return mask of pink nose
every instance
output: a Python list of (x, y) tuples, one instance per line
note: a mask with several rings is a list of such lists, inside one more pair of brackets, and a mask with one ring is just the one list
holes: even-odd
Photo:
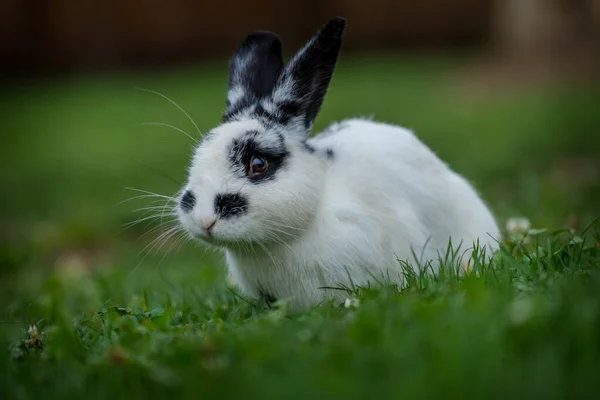
[(215, 225), (217, 221), (215, 218), (214, 220), (204, 226), (205, 231), (206, 231), (209, 236), (211, 235), (211, 231), (212, 229)]

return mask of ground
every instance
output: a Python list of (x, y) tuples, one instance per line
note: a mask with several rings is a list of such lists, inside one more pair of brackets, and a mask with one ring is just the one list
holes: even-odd
[(170, 97), (189, 113), (202, 133), (218, 123), (224, 106), (226, 78), (222, 64), (160, 72), (107, 74), (24, 82), (5, 88), (0, 99), (3, 142), (0, 181), (5, 188), (0, 215), (0, 297), (3, 313), (0, 337), (4, 350), (0, 388), (1, 398), (158, 397), (301, 398), (318, 395), (325, 397), (443, 398), (576, 398), (598, 392), (600, 316), (600, 230), (595, 218), (600, 217), (600, 113), (600, 89), (595, 85), (561, 83), (482, 90), (480, 78), (475, 91), (464, 76), (463, 60), (454, 58), (371, 58), (342, 60), (315, 129), (350, 116), (368, 116), (409, 127), (442, 158), (474, 184), (504, 227), (510, 217), (527, 217), (535, 230), (527, 235), (509, 235), (491, 265), (473, 263), (471, 273), (458, 278), (449, 259), (440, 277), (412, 276), (409, 287), (401, 292), (381, 281), (368, 288), (348, 288), (348, 301), (291, 314), (283, 303), (272, 306), (246, 301), (224, 278), (222, 255), (182, 241), (170, 241), (150, 251), (145, 247), (161, 234), (160, 222), (122, 227), (140, 217), (152, 198), (129, 199), (137, 194), (126, 186), (172, 196), (183, 181), (193, 142), (185, 135), (163, 125), (139, 125), (148, 122), (171, 124), (198, 138), (194, 125), (171, 102), (135, 87), (149, 88)]

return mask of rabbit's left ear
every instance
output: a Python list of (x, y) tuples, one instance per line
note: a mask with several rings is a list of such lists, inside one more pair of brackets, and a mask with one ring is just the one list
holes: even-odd
[(250, 33), (239, 45), (230, 61), (229, 70), (228, 89), (225, 118), (250, 105), (270, 95), (284, 67), (281, 42), (276, 34), (265, 31)]
[(292, 131), (307, 137), (314, 121), (321, 107), (333, 74), (341, 47), (343, 34), (346, 26), (346, 20), (340, 17), (336, 17), (323, 26), (301, 50), (294, 56), (280, 76), (273, 92), (272, 100), (279, 114), (283, 116)]

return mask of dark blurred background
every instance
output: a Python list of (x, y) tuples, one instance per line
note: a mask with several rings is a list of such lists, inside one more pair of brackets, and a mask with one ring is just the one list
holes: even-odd
[[(122, 232), (123, 225), (145, 215), (133, 210), (151, 204), (152, 199), (143, 198), (121, 203), (137, 194), (123, 188), (131, 187), (172, 196), (184, 180), (193, 141), (163, 124), (173, 125), (198, 138), (200, 134), (178, 109), (160, 96), (134, 89), (140, 87), (160, 92), (185, 108), (203, 133), (219, 122), (225, 101), (228, 58), (245, 35), (254, 30), (272, 30), (281, 36), (288, 57), (324, 23), (337, 14), (348, 19), (347, 33), (340, 61), (315, 129), (321, 129), (333, 121), (356, 116), (368, 116), (409, 127), (455, 169), (471, 180), (495, 211), (501, 225), (510, 216), (527, 216), (536, 227), (580, 227), (598, 215), (600, 200), (600, 89), (599, 84), (600, 0), (369, 0), (214, 1), (210, 0), (5, 0), (0, 3), (0, 121), (1, 147), (0, 254), (5, 292), (36, 285), (33, 271), (89, 270), (99, 266), (133, 270), (141, 261), (144, 247), (162, 234), (161, 219), (149, 220)], [(155, 268), (163, 259), (175, 269), (190, 264), (194, 269), (202, 266), (197, 248), (177, 242), (167, 242), (143, 262)]]
[(472, 49), (503, 50), (513, 56), (564, 58), (585, 57), (583, 53), (597, 51), (600, 26), (600, 8), (596, 0), (458, 0), (450, 2), (441, 0), (401, 1), (372, 0), (367, 3), (357, 0), (292, 0), (283, 2), (267, 0), (246, 1), (142, 0), (119, 1), (41, 0), (4, 0), (0, 6), (1, 62), (4, 71), (14, 75), (97, 70), (108, 67), (157, 67), (229, 56), (240, 39), (250, 31), (261, 29), (273, 30), (283, 37), (289, 51), (301, 45), (325, 21), (336, 15), (343, 15), (350, 21), (344, 47), (347, 52), (450, 50)]

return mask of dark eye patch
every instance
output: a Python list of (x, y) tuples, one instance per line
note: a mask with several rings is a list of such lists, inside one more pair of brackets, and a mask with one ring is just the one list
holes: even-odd
[(232, 168), (241, 175), (247, 176), (250, 168), (250, 162), (253, 156), (264, 157), (268, 163), (268, 169), (264, 174), (248, 177), (249, 181), (253, 183), (259, 183), (265, 181), (272, 180), (278, 170), (284, 166), (289, 153), (286, 148), (282, 135), (277, 135), (272, 138), (268, 136), (264, 133), (262, 134), (256, 131), (248, 131), (243, 137), (237, 138), (233, 141), (229, 151), (229, 157)]

